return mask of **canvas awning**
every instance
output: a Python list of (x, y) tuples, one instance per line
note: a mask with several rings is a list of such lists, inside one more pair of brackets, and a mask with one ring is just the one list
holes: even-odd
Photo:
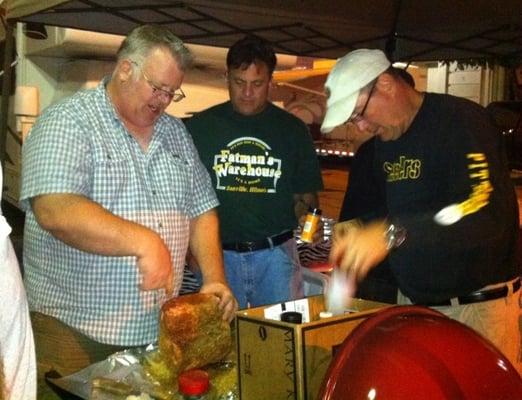
[[(170, 28), (187, 43), (227, 47), (247, 33), (265, 38), (273, 44), (277, 52), (317, 58), (337, 58), (356, 48), (379, 48), (385, 51), (393, 62), (456, 60), (466, 62), (481, 60), (492, 60), (506, 64), (514, 64), (522, 62), (522, 0), (516, 0), (324, 0), (182, 0), (44, 0), (0, 0), (0, 17), (9, 23), (0, 25), (0, 41), (5, 37), (5, 28), (11, 31), (16, 21), (37, 23), (124, 35), (136, 26), (146, 23), (162, 24)], [(6, 117), (0, 124), (0, 156), (3, 161), (5, 133), (7, 128)], [(7, 93), (9, 78), (9, 57), (5, 57), (2, 93)], [(9, 97), (3, 95), (1, 113), (6, 116)], [(5, 44), (7, 54), (13, 45), (11, 37)]]
[[(49, 0), (45, 1), (37, 0), (0, 0), (0, 16), (4, 21), (8, 19), (16, 19), (30, 15), (65, 2), (68, 0)], [(0, 26), (0, 41), (5, 39), (5, 27), (2, 23)]]
[(198, 0), (76, 0), (70, 1), (4, 0), (2, 5), (7, 11), (7, 17), (21, 20), (109, 33), (125, 34), (138, 24), (155, 23), (169, 26), (186, 42), (213, 46), (228, 47), (239, 38), (248, 33), (258, 35), (272, 42), (279, 53), (325, 58), (338, 58), (354, 48), (366, 47), (383, 49), (396, 61), (468, 60), (481, 58), (508, 60), (519, 59), (522, 55), (521, 23), (522, 19), (522, 0), (366, 0), (335, 1), (307, 0), (222, 0), (218, 1)]

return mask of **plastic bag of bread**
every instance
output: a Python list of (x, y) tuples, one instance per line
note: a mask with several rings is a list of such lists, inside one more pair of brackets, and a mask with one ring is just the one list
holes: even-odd
[(162, 306), (160, 317), (158, 352), (154, 358), (149, 360), (149, 365), (145, 367), (153, 376), (161, 382), (175, 382), (179, 372), (193, 368), (197, 368), (223, 360), (231, 350), (232, 346), (231, 331), (229, 324), (222, 319), (222, 312), (214, 295), (197, 293), (178, 297), (170, 300)]

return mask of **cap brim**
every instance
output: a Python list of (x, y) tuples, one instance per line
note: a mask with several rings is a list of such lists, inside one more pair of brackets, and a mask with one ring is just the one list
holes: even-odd
[(327, 106), (327, 110), (325, 115), (320, 129), (322, 133), (326, 133), (330, 132), (338, 126), (346, 122), (353, 112), (355, 108), (356, 102), (358, 97), (359, 91), (357, 91), (348, 96), (341, 99), (334, 104)]

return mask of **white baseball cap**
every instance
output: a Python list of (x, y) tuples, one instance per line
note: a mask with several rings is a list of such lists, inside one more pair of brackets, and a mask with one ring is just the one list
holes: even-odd
[(360, 90), (389, 68), (391, 64), (385, 55), (381, 50), (373, 49), (359, 49), (349, 53), (338, 60), (328, 76), (325, 85), (326, 90), (328, 94), (327, 105), (327, 110), (321, 128), (321, 132), (326, 133), (331, 131), (336, 127), (346, 122), (353, 112)]

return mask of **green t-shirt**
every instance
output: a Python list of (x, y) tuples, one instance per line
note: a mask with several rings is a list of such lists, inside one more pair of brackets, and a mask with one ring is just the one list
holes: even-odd
[(322, 191), (322, 180), (319, 165), (311, 137), (305, 124), (293, 115), (270, 104), (259, 114), (251, 116), (244, 116), (234, 111), (230, 102), (226, 102), (198, 114), (186, 122), (202, 160), (209, 172), (220, 203), (218, 209), (223, 243), (256, 240), (279, 233), (285, 230), (296, 228), (297, 222), (294, 210), (293, 194)]

